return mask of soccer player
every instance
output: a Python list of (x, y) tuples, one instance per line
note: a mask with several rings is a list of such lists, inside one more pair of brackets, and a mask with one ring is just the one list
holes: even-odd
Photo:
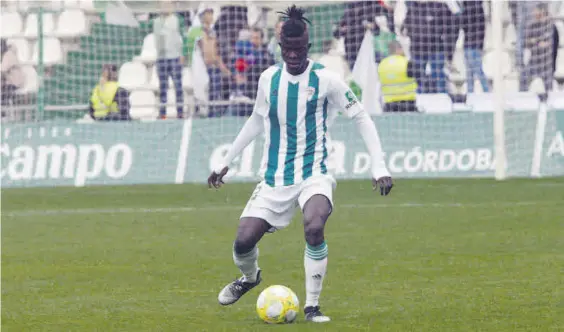
[(379, 187), (382, 195), (388, 195), (394, 185), (383, 160), (379, 136), (373, 122), (347, 85), (333, 73), (308, 58), (308, 52), (311, 45), (304, 11), (294, 5), (285, 11), (280, 42), (283, 64), (272, 66), (261, 74), (253, 113), (243, 127), (220, 165), (216, 165), (208, 179), (209, 186), (219, 188), (231, 162), (251, 141), (264, 131), (265, 140), (261, 171), (264, 177), (252, 194), (241, 216), (233, 249), (233, 260), (244, 276), (222, 288), (218, 298), (221, 305), (231, 305), (261, 282), (261, 271), (258, 266), (258, 242), (266, 232), (272, 232), (288, 226), (298, 204), (303, 214), (306, 245), (304, 259), (306, 296), (304, 312), (306, 320), (314, 322), (328, 322), (330, 318), (320, 313), (319, 298), (327, 268), (328, 247), (324, 239), (324, 226), (333, 208), (332, 195), (336, 182), (329, 172), (328, 157), (331, 150), (328, 129), (339, 112), (354, 120), (370, 154), (373, 188)]

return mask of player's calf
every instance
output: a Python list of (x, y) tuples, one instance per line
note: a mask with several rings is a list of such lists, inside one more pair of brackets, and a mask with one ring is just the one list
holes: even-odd
[(234, 303), (239, 300), (242, 296), (256, 286), (261, 283), (260, 271), (258, 264), (259, 251), (257, 245), (258, 242), (270, 226), (266, 221), (256, 218), (241, 218), (239, 225), (236, 239), (233, 246), (233, 259), (235, 264), (244, 276), (225, 286), (219, 294), (218, 299), (220, 304), (225, 305), (229, 305)]
[(304, 254), (305, 281), (306, 291), (305, 310), (306, 320), (317, 322), (325, 322), (330, 320), (325, 316), (319, 311), (319, 299), (322, 289), (323, 282), (327, 269), (327, 265), (328, 247), (324, 240), (324, 230), (325, 224), (331, 212), (331, 204), (325, 196), (319, 195), (315, 195), (306, 202), (304, 209), (304, 229), (306, 241), (306, 246)]

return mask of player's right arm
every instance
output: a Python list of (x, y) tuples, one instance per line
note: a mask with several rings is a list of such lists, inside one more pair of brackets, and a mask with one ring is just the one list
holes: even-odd
[(230, 163), (264, 130), (263, 114), (267, 114), (268, 110), (268, 105), (264, 91), (262, 81), (264, 80), (261, 74), (259, 81), (256, 98), (253, 111), (251, 115), (239, 133), (230, 147), (226, 155), (220, 163), (214, 166), (211, 174), (208, 178), (208, 186), (218, 188), (224, 183), (223, 178), (228, 172)]
[(393, 181), (384, 161), (380, 139), (374, 123), (369, 115), (345, 82), (333, 74), (327, 75), (330, 80), (331, 85), (330, 94), (330, 100), (337, 109), (343, 114), (349, 118), (354, 119), (358, 130), (363, 140), (371, 158), (371, 168), (373, 187), (375, 189), (380, 188), (381, 195), (385, 196), (389, 194), (393, 186)]

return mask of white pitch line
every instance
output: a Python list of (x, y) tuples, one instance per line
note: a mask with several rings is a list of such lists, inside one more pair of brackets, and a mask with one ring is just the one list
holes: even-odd
[[(32, 210), (25, 210), (7, 211), (1, 213), (2, 217), (16, 217), (37, 216), (60, 215), (104, 214), (118, 214), (141, 213), (172, 213), (183, 212), (206, 211), (231, 210), (243, 210), (244, 204), (239, 205), (226, 205), (194, 207), (164, 207), (146, 208), (138, 207), (116, 208), (95, 208), (73, 209)], [(490, 202), (468, 203), (422, 203), (412, 202), (393, 204), (337, 204), (334, 209), (366, 209), (389, 208), (466, 208), (489, 207), (512, 207), (542, 205), (561, 205), (563, 202), (549, 201), (522, 201), (520, 202)]]

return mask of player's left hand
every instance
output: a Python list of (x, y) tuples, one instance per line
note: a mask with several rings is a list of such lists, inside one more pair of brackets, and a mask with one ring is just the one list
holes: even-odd
[(229, 169), (228, 167), (224, 167), (219, 174), (214, 171), (213, 170), (211, 174), (208, 178), (208, 184), (209, 188), (213, 187), (217, 189), (221, 187), (224, 183), (223, 178), (227, 173)]
[(393, 187), (393, 181), (391, 177), (382, 177), (377, 180), (376, 179), (372, 179), (373, 189), (375, 192), (379, 187), (380, 191), (381, 196), (387, 196), (391, 191)]

